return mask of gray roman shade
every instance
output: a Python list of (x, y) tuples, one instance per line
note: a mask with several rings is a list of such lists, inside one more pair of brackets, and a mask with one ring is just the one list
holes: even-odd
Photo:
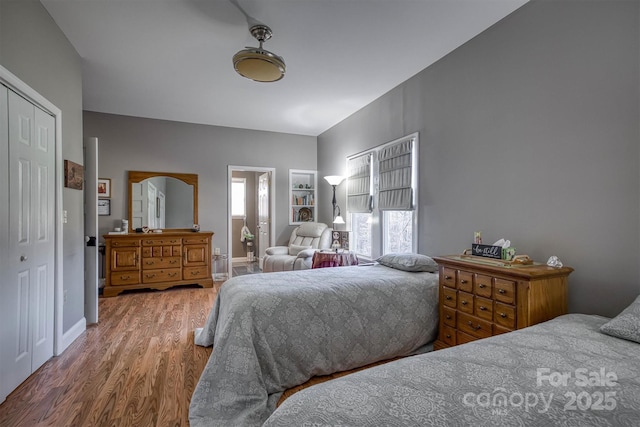
[(372, 209), (371, 180), (371, 162), (372, 154), (368, 153), (348, 160), (347, 211), (351, 213), (370, 213)]
[(379, 172), (379, 189), (378, 208), (381, 210), (413, 210), (412, 169), (412, 154), (414, 137), (383, 148), (378, 152)]

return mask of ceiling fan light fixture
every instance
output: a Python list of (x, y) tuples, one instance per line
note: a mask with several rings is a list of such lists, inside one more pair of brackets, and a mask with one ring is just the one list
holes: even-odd
[(280, 80), (284, 77), (286, 70), (286, 66), (283, 58), (262, 48), (263, 42), (271, 38), (272, 34), (271, 29), (265, 25), (259, 24), (250, 28), (251, 34), (259, 41), (260, 45), (258, 48), (249, 47), (236, 53), (233, 57), (233, 63), (235, 71), (242, 76), (258, 82), (272, 82)]

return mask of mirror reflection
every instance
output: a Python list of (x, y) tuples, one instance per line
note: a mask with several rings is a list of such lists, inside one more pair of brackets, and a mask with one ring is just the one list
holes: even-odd
[(161, 173), (137, 172), (132, 171), (129, 174), (130, 188), (129, 224), (132, 231), (145, 225), (151, 229), (190, 229), (197, 220), (197, 195), (197, 175), (187, 174), (172, 174), (162, 175)]

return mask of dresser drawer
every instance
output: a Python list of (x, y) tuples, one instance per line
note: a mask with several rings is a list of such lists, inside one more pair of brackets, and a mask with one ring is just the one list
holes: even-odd
[(146, 238), (142, 240), (143, 247), (144, 246), (157, 246), (168, 245), (170, 246), (175, 245), (179, 245), (183, 242), (181, 238), (162, 238), (154, 239), (150, 238)]
[(456, 327), (456, 310), (453, 309), (445, 306), (442, 307), (443, 312), (442, 313), (443, 317), (442, 320), (444, 324), (454, 328)]
[(491, 323), (473, 316), (468, 315), (463, 313), (458, 313), (457, 320), (457, 328), (458, 330), (479, 338), (483, 338), (488, 337), (492, 335), (492, 325)]
[(208, 271), (206, 267), (183, 267), (183, 280), (200, 279), (209, 277)]
[(180, 268), (168, 268), (166, 269), (145, 270), (142, 274), (142, 283), (152, 283), (169, 281), (174, 280), (181, 280), (180, 274), (181, 270)]
[(488, 298), (492, 298), (492, 277), (486, 275), (476, 274), (474, 280), (474, 294), (483, 297)]
[(498, 278), (495, 278), (494, 287), (494, 300), (502, 302), (508, 304), (515, 304), (515, 282)]
[(111, 246), (114, 247), (136, 247), (140, 246), (140, 243), (138, 239), (125, 239), (119, 240), (113, 239), (111, 242)]
[(139, 274), (136, 270), (131, 272), (111, 273), (110, 278), (110, 284), (113, 286), (125, 285), (138, 284), (139, 282)]
[(454, 290), (444, 286), (442, 288), (443, 297), (442, 295), (442, 303), (446, 306), (453, 308), (456, 308), (457, 296), (457, 292)]
[(462, 312), (470, 314), (473, 314), (474, 305), (473, 300), (474, 299), (473, 294), (468, 293), (459, 291), (457, 297), (457, 309)]
[(497, 302), (495, 303), (494, 318), (494, 323), (495, 323), (506, 328), (515, 329), (516, 325), (516, 312), (514, 306), (508, 305), (501, 303)]
[(471, 293), (473, 290), (473, 273), (465, 271), (458, 271), (457, 278), (457, 288), (462, 291)]
[(182, 242), (184, 243), (182, 244), (195, 244), (208, 243), (208, 238), (204, 237), (190, 237), (188, 238), (183, 238)]
[(442, 274), (440, 278), (441, 283), (445, 286), (451, 288), (455, 288), (456, 286), (456, 273), (455, 269), (447, 268), (446, 267), (442, 269)]
[(440, 333), (439, 339), (448, 345), (453, 346), (457, 345), (456, 340), (456, 329), (445, 325), (443, 325), (441, 330)]
[(181, 258), (179, 257), (158, 258), (152, 257), (154, 258), (143, 258), (142, 264), (142, 268), (145, 270), (151, 269), (170, 268), (179, 268), (181, 264)]
[(474, 315), (488, 321), (493, 321), (493, 300), (481, 297), (476, 296), (474, 300)]

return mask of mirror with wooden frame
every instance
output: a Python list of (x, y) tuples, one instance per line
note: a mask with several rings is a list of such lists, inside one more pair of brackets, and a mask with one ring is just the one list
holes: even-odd
[(198, 174), (192, 174), (157, 172), (129, 171), (128, 176), (129, 202), (128, 210), (129, 218), (129, 232), (133, 232), (138, 228), (147, 227), (151, 230), (156, 229), (183, 231), (190, 230), (193, 224), (198, 224)]

